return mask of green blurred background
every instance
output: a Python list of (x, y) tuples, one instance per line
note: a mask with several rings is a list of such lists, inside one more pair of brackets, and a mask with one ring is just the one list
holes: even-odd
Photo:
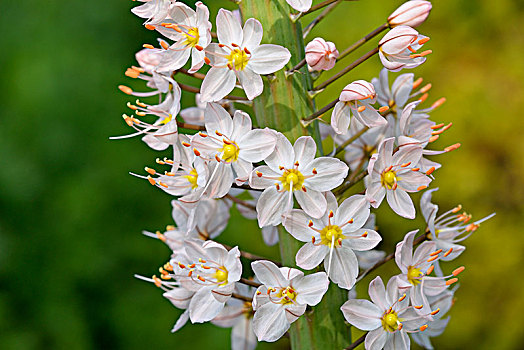
[[(0, 12), (1, 75), (0, 82), (0, 307), (0, 349), (60, 349), (229, 348), (229, 331), (209, 325), (189, 325), (174, 336), (169, 331), (179, 314), (154, 286), (133, 279), (134, 272), (150, 276), (169, 256), (169, 251), (159, 242), (140, 235), (142, 229), (157, 230), (171, 223), (169, 197), (140, 180), (127, 175), (128, 171), (142, 171), (143, 166), (154, 164), (154, 158), (170, 154), (150, 150), (138, 139), (109, 142), (108, 137), (129, 131), (120, 117), (129, 98), (115, 89), (119, 83), (134, 84), (123, 75), (126, 67), (135, 63), (134, 54), (144, 42), (154, 43), (154, 37), (129, 10), (138, 3), (130, 1), (27, 1), (3, 0)], [(433, 85), (429, 102), (446, 95), (448, 103), (432, 114), (434, 121), (455, 123), (437, 142), (437, 147), (462, 142), (461, 149), (436, 159), (445, 163), (433, 185), (441, 188), (434, 197), (444, 210), (460, 203), (478, 219), (494, 211), (498, 214), (467, 241), (468, 248), (455, 264), (465, 266), (448, 330), (434, 342), (439, 349), (517, 349), (523, 347), (522, 314), (524, 307), (522, 271), (524, 239), (522, 235), (524, 154), (521, 113), (524, 102), (523, 26), (524, 2), (507, 0), (490, 1), (436, 0), (429, 20), (419, 30), (432, 38), (426, 46), (434, 50), (426, 63), (413, 71)], [(381, 24), (402, 1), (363, 1), (344, 3), (311, 34), (311, 39), (318, 35), (335, 42), (340, 50)], [(248, 247), (251, 251), (277, 258), (276, 248), (265, 248), (253, 222), (236, 221), (222, 236), (223, 242)], [(420, 221), (401, 220), (385, 207), (377, 222), (386, 240), (382, 248), (389, 251), (409, 229), (424, 227)], [(374, 58), (331, 87), (317, 99), (319, 107), (334, 98), (345, 84), (356, 79), (370, 80), (380, 69), (379, 59)], [(207, 1), (214, 16), (220, 6), (234, 8), (230, 1)], [(262, 344), (259, 349), (287, 348), (286, 339), (276, 344)], [(384, 275), (397, 273), (391, 262), (378, 272)], [(372, 47), (372, 43), (343, 61), (348, 63)], [(189, 107), (194, 97), (187, 93), (182, 104)], [(362, 287), (360, 297), (367, 297)]]

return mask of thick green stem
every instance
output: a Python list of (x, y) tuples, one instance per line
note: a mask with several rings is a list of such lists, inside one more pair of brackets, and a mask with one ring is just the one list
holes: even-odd
[[(318, 130), (318, 120), (311, 124), (307, 129), (299, 121), (315, 112), (314, 104), (307, 92), (312, 89), (312, 82), (306, 67), (302, 67), (299, 71), (286, 77), (284, 71), (297, 65), (304, 57), (304, 46), (300, 24), (292, 21), (289, 16), (290, 8), (284, 0), (244, 0), (239, 4), (244, 21), (252, 16), (260, 21), (264, 29), (263, 43), (277, 44), (288, 48), (292, 55), (291, 59), (287, 67), (273, 76), (264, 78), (265, 85), (263, 94), (255, 99), (253, 106), (257, 122), (260, 127), (269, 127), (281, 132), (293, 142), (300, 136), (309, 134), (314, 137), (319, 145)], [(347, 298), (347, 291), (342, 290), (332, 283), (321, 303), (310, 310), (293, 323), (289, 331), (292, 349), (343, 349), (351, 343), (350, 332), (339, 308)], [(280, 227), (280, 247), (283, 266), (295, 266), (295, 256), (301, 244), (284, 230)]]

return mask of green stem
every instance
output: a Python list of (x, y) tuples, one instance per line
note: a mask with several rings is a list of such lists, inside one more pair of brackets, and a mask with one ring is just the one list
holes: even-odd
[[(292, 142), (302, 135), (310, 135), (315, 137), (321, 154), (318, 127), (318, 120), (306, 127), (301, 124), (301, 119), (312, 114), (315, 109), (314, 103), (308, 93), (312, 86), (312, 81), (307, 70), (304, 66), (300, 71), (286, 77), (284, 73), (285, 69), (276, 73), (269, 79), (264, 79), (265, 83), (264, 92), (254, 100), (253, 106), (256, 119), (259, 127), (269, 127), (281, 132)], [(292, 349), (310, 349), (315, 350), (332, 349), (341, 349), (348, 346), (351, 341), (349, 329), (339, 308), (347, 298), (347, 292), (332, 284), (321, 303), (305, 314), (293, 323), (289, 331)], [(290, 7), (283, 1), (277, 0), (244, 0), (239, 4), (244, 21), (253, 16), (260, 21), (264, 29), (263, 43), (277, 44), (286, 47), (291, 52), (292, 56), (287, 69), (297, 65), (304, 57), (304, 45), (300, 23), (292, 21), (289, 16)], [(282, 262), (284, 266), (295, 267), (295, 256), (301, 244), (281, 227), (279, 233)]]

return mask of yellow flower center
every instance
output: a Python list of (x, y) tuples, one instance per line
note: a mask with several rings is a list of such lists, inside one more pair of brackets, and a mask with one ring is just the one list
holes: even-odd
[(191, 185), (192, 190), (193, 189), (196, 189), (198, 186), (197, 182), (198, 178), (198, 174), (195, 168), (194, 168), (190, 171), (189, 175), (186, 175), (185, 177)]
[(412, 266), (411, 265), (408, 269), (407, 277), (409, 282), (414, 285), (418, 285), (420, 282), (421, 284), (420, 277), (423, 275), (421, 271), (418, 269)]
[(232, 162), (237, 160), (238, 158), (239, 153), (239, 149), (237, 145), (235, 144), (224, 144), (222, 151), (223, 152), (222, 159), (227, 162)]
[(387, 189), (392, 189), (394, 186), (397, 180), (396, 173), (393, 171), (389, 171), (382, 174), (381, 179), (382, 186), (389, 188)]
[(332, 242), (334, 237), (335, 246), (339, 245), (337, 240), (347, 238), (343, 235), (342, 231), (339, 226), (335, 225), (328, 225), (322, 229), (320, 234), (321, 238), (321, 244), (331, 247)]
[(172, 120), (172, 116), (171, 114), (160, 122), (162, 123), (160, 124), (164, 124), (164, 125), (168, 123)]
[(391, 310), (385, 314), (382, 319), (382, 325), (385, 331), (394, 332), (398, 329), (398, 325), (399, 319), (397, 313)]
[(237, 48), (231, 51), (230, 55), (226, 56), (228, 60), (228, 64), (230, 67), (234, 67), (235, 70), (244, 70), (249, 60), (247, 53), (243, 50)]
[(198, 28), (195, 27), (188, 30), (187, 34), (185, 34), (186, 40), (186, 45), (193, 47), (194, 47), (198, 44), (199, 40), (199, 35)]
[(281, 289), (277, 294), (276, 296), (277, 298), (281, 298), (280, 302), (283, 304), (287, 304), (292, 303), (296, 298), (296, 292), (290, 287), (286, 287), (285, 289)]
[[(303, 185), (304, 181), (304, 177), (301, 172), (295, 169), (286, 169), (283, 174), (279, 179), (282, 184), (283, 188), (287, 191), (291, 191), (289, 190), (295, 191), (301, 189)], [(293, 187), (292, 189), (290, 188), (291, 184), (292, 183), (293, 183)]]
[(227, 283), (228, 274), (227, 270), (223, 267), (222, 267), (216, 271), (214, 275), (214, 276), (218, 282), (223, 283), (221, 282), (225, 282)]

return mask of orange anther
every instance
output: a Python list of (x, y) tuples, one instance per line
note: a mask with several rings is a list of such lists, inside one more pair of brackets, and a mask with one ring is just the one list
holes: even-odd
[(423, 331), (427, 329), (428, 327), (428, 325), (426, 324), (424, 325), (419, 328), (421, 332), (422, 331)]
[(119, 90), (120, 90), (125, 93), (129, 95), (131, 95), (133, 92), (134, 91), (130, 88), (124, 85), (120, 85), (118, 86)]
[(147, 105), (141, 102), (137, 99), (135, 102), (135, 104), (141, 107), (146, 108), (147, 106)]
[(353, 217), (352, 219), (351, 219), (346, 223), (351, 224), (355, 221), (354, 220)]
[(419, 100), (421, 103), (425, 101), (429, 96), (427, 93), (423, 94), (419, 99)]
[(165, 264), (164, 265), (164, 269), (166, 269), (168, 271), (173, 271), (173, 267), (169, 262)]
[(199, 131), (199, 136), (203, 137), (204, 138), (208, 136), (207, 134), (200, 132)]
[(138, 108), (137, 106), (133, 105), (129, 102), (127, 102), (127, 107), (133, 110), (137, 110)]
[(166, 184), (160, 181), (159, 182), (158, 181), (159, 185), (165, 188), (166, 188), (170, 187)]
[(430, 137), (428, 141), (428, 142), (432, 142), (436, 141), (439, 137), (439, 135), (434, 135)]
[(456, 213), (460, 211), (462, 209), (462, 205), (459, 204), (458, 206), (453, 209), (452, 208), (452, 213)]
[(194, 147), (193, 151), (196, 156), (200, 156), (202, 154), (195, 148)]
[(217, 45), (221, 48), (225, 47), (225, 45), (220, 43)]
[(261, 172), (257, 171), (256, 170), (256, 174), (258, 177), (262, 177), (263, 175)]
[(156, 171), (155, 170), (151, 168), (145, 167), (145, 171), (152, 175), (155, 175), (156, 173)]
[(442, 249), (440, 249), (438, 250), (431, 253), (430, 252), (430, 256), (434, 256), (440, 254), (442, 251)]
[(193, 273), (193, 270), (190, 270), (188, 273), (188, 277), (191, 277)]
[(428, 275), (432, 273), (434, 269), (434, 265), (431, 265), (426, 272), (426, 275)]
[(152, 185), (156, 185), (156, 181), (150, 176), (147, 177), (147, 178), (150, 184)]
[(424, 185), (419, 187), (418, 186), (417, 191), (419, 191), (423, 190), (427, 188), (428, 187)]
[(453, 278), (451, 279), (447, 281), (446, 280), (446, 285), (448, 286), (457, 282), (458, 280), (458, 278)]
[(221, 160), (221, 159), (216, 153), (215, 158), (215, 159), (219, 164)]
[(378, 109), (379, 113), (383, 113), (387, 111), (388, 109), (389, 111), (389, 106), (382, 106)]
[(450, 254), (451, 254), (451, 253), (453, 250), (453, 248), (451, 248), (447, 251), (445, 252), (443, 256), (446, 257)]
[(386, 172), (386, 173), (392, 170), (393, 166), (390, 166), (383, 171)]
[(146, 29), (151, 30), (155, 30), (155, 26), (148, 24), (146, 24), (145, 27)]
[(446, 98), (442, 97), (432, 104), (431, 108), (435, 109), (436, 108), (437, 108), (442, 105), (442, 104), (446, 102)]
[(406, 296), (405, 292), (398, 300), (398, 302), (402, 302), (406, 297)]
[(303, 185), (301, 189), (302, 189), (303, 192), (307, 192), (307, 190), (305, 186)]
[(247, 54), (251, 54), (251, 52), (245, 47), (244, 46), (244, 50)]
[(313, 225), (313, 221), (311, 220), (309, 220), (308, 225), (310, 227), (314, 226)]
[(412, 162), (408, 162), (400, 165), (402, 166), (400, 167), (406, 167), (410, 165), (411, 163)]
[(452, 273), (452, 275), (456, 277), (457, 276), (466, 269), (464, 268), (466, 267), (462, 266), (460, 267), (455, 269)]
[(427, 262), (431, 262), (437, 260), (439, 258), (438, 254), (437, 256), (433, 256), (426, 260)]
[(299, 162), (297, 160), (294, 164), (294, 166), (298, 167), (299, 166)]
[(162, 281), (155, 275), (153, 275), (152, 278), (154, 282), (154, 283), (157, 287), (161, 287), (162, 283)]
[(432, 88), (432, 84), (430, 83), (426, 85), (422, 88), (420, 90), (421, 93), (425, 93), (431, 89)]
[(203, 51), (204, 48), (203, 47), (199, 45), (195, 45), (194, 47), (199, 51)]
[(399, 332), (403, 327), (403, 324), (401, 323), (399, 323), (398, 328)]
[(143, 44), (143, 47), (146, 48), (150, 49), (154, 49), (154, 46), (150, 44)]
[(430, 313), (432, 314), (430, 315), (435, 315), (440, 312), (440, 308), (438, 308)]
[(331, 218), (335, 215), (334, 214), (332, 210), (330, 210), (328, 217)]
[(435, 130), (445, 125), (444, 123), (440, 123), (435, 125), (434, 125), (430, 127), (431, 129)]
[(217, 130), (215, 132), (217, 136), (221, 137), (224, 135), (222, 133)]
[(141, 73), (133, 69), (128, 68), (125, 73), (125, 75), (131, 78), (137, 78), (140, 74)]
[(178, 264), (180, 268), (184, 269), (186, 266), (183, 264), (179, 262)]
[(197, 279), (198, 279), (203, 282), (205, 282), (205, 280), (202, 276), (198, 275), (197, 274)]
[(190, 147), (191, 145), (191, 144), (186, 142), (182, 142), (182, 145), (186, 147)]
[(458, 149), (461, 145), (460, 143), (456, 143), (456, 144), (449, 146), (443, 149), (447, 152), (448, 152)]
[(368, 236), (368, 232), (367, 231), (365, 232), (361, 235), (361, 237), (366, 238)]
[(231, 43), (231, 46), (235, 47), (239, 47), (239, 45), (234, 43)]
[(166, 241), (166, 239), (164, 235), (158, 231), (156, 233), (157, 238), (164, 242)]
[(423, 81), (423, 78), (422, 77), (418, 78), (418, 79), (414, 81), (412, 88), (413, 90), (417, 88), (419, 86), (420, 86)]
[(205, 269), (210, 269), (210, 267), (205, 265), (201, 265), (202, 268)]
[(277, 183), (275, 183), (275, 184), (277, 191), (280, 191), (280, 185)]
[(166, 158), (164, 158), (164, 161), (165, 163), (173, 165), (175, 163), (171, 160)]
[(366, 106), (361, 106), (357, 108), (357, 110), (359, 113), (364, 111), (366, 108)]
[(163, 48), (166, 50), (169, 49), (169, 45), (164, 41), (160, 41), (160, 44), (162, 47)]
[(196, 264), (192, 263), (194, 264), (189, 265), (190, 268), (195, 268)]
[(422, 45), (429, 41), (430, 39), (429, 37), (426, 37), (421, 39), (418, 41), (419, 46), (420, 45)]
[(206, 64), (210, 65), (211, 62), (209, 58), (208, 57), (204, 57), (204, 60)]
[(416, 49), (415, 51), (411, 46), (408, 46), (409, 51), (413, 52), (411, 53), (416, 53)]
[(314, 244), (316, 240), (314, 236), (312, 236), (312, 243)]
[(423, 308), (423, 305), (419, 305), (419, 306), (414, 305), (414, 308), (419, 310)]
[(421, 169), (419, 168), (413, 168), (410, 170), (414, 171), (418, 171)]
[(312, 173), (316, 175), (318, 173), (316, 169), (317, 168), (313, 168)]

